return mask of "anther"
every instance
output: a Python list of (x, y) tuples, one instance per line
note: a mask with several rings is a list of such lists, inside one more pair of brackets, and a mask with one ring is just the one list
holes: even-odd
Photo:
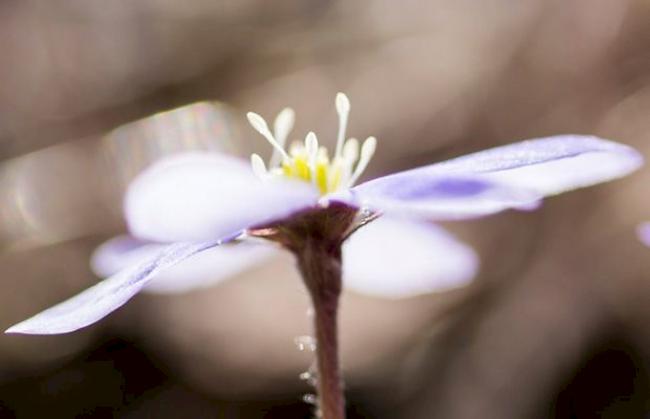
[(339, 127), (335, 152), (334, 157), (335, 159), (341, 156), (343, 145), (345, 138), (345, 133), (347, 125), (348, 118), (350, 110), (350, 103), (348, 97), (342, 92), (337, 93), (335, 103), (337, 112), (339, 119)]
[(352, 186), (358, 179), (367, 167), (371, 159), (375, 152), (376, 148), (376, 137), (368, 137), (364, 142), (361, 148), (361, 151), (359, 161), (351, 178), (348, 186)]
[(267, 140), (280, 154), (285, 160), (289, 160), (289, 156), (284, 149), (276, 140), (273, 135), (270, 131), (266, 122), (263, 117), (253, 112), (247, 112), (247, 118), (252, 127), (256, 130), (263, 136), (267, 139)]
[[(284, 149), (288, 136), (293, 128), (295, 120), (295, 112), (290, 108), (285, 108), (276, 116), (274, 123), (274, 137), (279, 146)], [(275, 147), (272, 156), (269, 162), (269, 167), (274, 167), (278, 165), (280, 160), (281, 155)]]
[(261, 179), (265, 179), (268, 173), (264, 162), (262, 158), (257, 154), (251, 154), (251, 166), (254, 174)]

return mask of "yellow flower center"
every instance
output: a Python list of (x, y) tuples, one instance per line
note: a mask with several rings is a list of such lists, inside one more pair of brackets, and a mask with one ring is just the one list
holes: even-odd
[(376, 148), (376, 138), (368, 137), (360, 148), (358, 141), (353, 138), (345, 139), (345, 132), (350, 106), (348, 98), (340, 92), (336, 98), (336, 107), (339, 118), (339, 128), (335, 155), (330, 159), (327, 149), (319, 146), (317, 136), (312, 132), (308, 133), (304, 142), (294, 142), (287, 153), (284, 148), (286, 140), (293, 126), (294, 118), (293, 110), (286, 108), (277, 116), (274, 122), (274, 133), (270, 131), (266, 122), (261, 116), (251, 112), (247, 115), (250, 123), (274, 148), (274, 153), (269, 163), (270, 167), (267, 171), (266, 165), (259, 155), (253, 153), (251, 160), (253, 171), (262, 179), (277, 176), (300, 180), (314, 184), (323, 195), (350, 187), (357, 181), (367, 166)]
[(289, 153), (290, 159), (283, 162), (281, 167), (282, 173), (285, 177), (302, 180), (315, 184), (322, 194), (326, 194), (335, 191), (339, 188), (342, 178), (342, 165), (330, 163), (328, 152), (324, 147), (320, 147), (317, 151), (315, 161), (310, 162), (310, 157), (306, 148), (300, 143), (294, 143), (291, 148)]

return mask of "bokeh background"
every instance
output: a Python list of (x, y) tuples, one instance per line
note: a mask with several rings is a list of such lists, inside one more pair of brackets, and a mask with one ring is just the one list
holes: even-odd
[[(632, 145), (650, 154), (650, 2), (645, 0), (397, 1), (117, 0), (107, 2), (11, 0), (0, 3), (0, 324), (2, 329), (97, 282), (87, 262), (96, 245), (124, 229), (119, 206), (124, 184), (145, 165), (169, 151), (206, 146), (203, 140), (170, 125), (110, 131), (121, 125), (161, 111), (203, 100), (216, 101), (209, 122), (218, 128), (217, 145), (244, 154), (254, 149), (268, 154), (267, 144), (244, 123), (244, 111), (253, 110), (270, 117), (288, 104), (298, 110), (297, 133), (313, 129), (324, 139), (335, 136), (336, 117), (332, 104), (336, 91), (346, 91), (352, 100), (351, 136), (377, 135), (380, 144), (368, 177), (522, 139), (569, 132), (599, 135)], [(462, 290), (392, 301), (347, 293), (343, 299), (341, 339), (351, 418), (644, 418), (650, 413), (650, 251), (635, 239), (635, 225), (650, 218), (649, 169), (643, 169), (626, 179), (549, 199), (537, 213), (507, 213), (447, 226), (480, 253), (483, 267), (474, 284)], [(300, 400), (310, 389), (298, 379), (311, 357), (295, 349), (293, 337), (310, 332), (307, 297), (288, 257), (277, 259), (213, 288), (172, 297), (141, 295), (100, 324), (70, 335), (48, 337), (0, 336), (0, 417), (251, 418), (308, 418), (312, 408)]]

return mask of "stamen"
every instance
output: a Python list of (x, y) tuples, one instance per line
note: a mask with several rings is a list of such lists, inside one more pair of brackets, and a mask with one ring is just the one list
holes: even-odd
[(350, 110), (350, 103), (348, 97), (342, 92), (337, 93), (335, 102), (336, 108), (339, 118), (339, 127), (336, 147), (335, 151), (334, 158), (340, 157), (342, 150), (345, 137), (345, 133), (349, 114)]
[(376, 137), (368, 137), (364, 142), (361, 149), (360, 158), (356, 168), (349, 182), (348, 186), (352, 186), (358, 179), (367, 167), (368, 164), (374, 154), (376, 147)]
[(346, 141), (343, 150), (343, 158), (347, 164), (354, 164), (357, 160), (359, 156), (359, 141), (355, 138), (351, 138)]
[(310, 169), (313, 183), (316, 183), (316, 165), (319, 147), (317, 138), (314, 132), (309, 132), (305, 139), (305, 147), (307, 155), (308, 160), (308, 164)]
[(280, 176), (313, 183), (323, 195), (350, 187), (358, 180), (367, 167), (376, 149), (376, 137), (368, 137), (362, 144), (355, 138), (346, 139), (346, 131), (350, 108), (349, 98), (344, 93), (338, 93), (335, 102), (336, 109), (339, 119), (338, 135), (335, 153), (330, 160), (326, 149), (320, 146), (315, 132), (309, 132), (303, 142), (295, 142), (285, 151), (286, 142), (295, 122), (295, 112), (289, 108), (283, 109), (274, 120), (272, 133), (263, 117), (253, 112), (248, 112), (247, 117), (252, 126), (273, 146), (274, 151), (267, 167), (261, 157), (256, 154), (251, 155), (252, 170), (259, 178), (264, 179)]
[(280, 154), (285, 160), (289, 160), (289, 156), (281, 145), (279, 144), (271, 133), (266, 122), (263, 117), (257, 114), (252, 112), (248, 112), (247, 117), (249, 122), (255, 130), (256, 130), (263, 136), (267, 139), (267, 140)]
[(336, 190), (340, 186), (347, 186), (352, 175), (354, 164), (357, 160), (359, 156), (359, 144), (358, 140), (354, 138), (350, 138), (345, 142), (341, 157), (334, 160), (330, 169), (331, 175), (328, 180), (328, 190)]
[(251, 154), (251, 163), (252, 169), (255, 175), (261, 179), (265, 179), (268, 173), (264, 162), (262, 158), (257, 154)]
[[(274, 136), (278, 144), (284, 149), (288, 135), (293, 128), (295, 120), (295, 112), (290, 108), (284, 108), (277, 116), (274, 122)], [(280, 154), (275, 147), (269, 163), (269, 167), (276, 167), (280, 162)]]

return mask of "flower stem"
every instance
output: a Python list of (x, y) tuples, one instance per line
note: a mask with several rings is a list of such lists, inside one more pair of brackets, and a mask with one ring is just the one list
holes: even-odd
[(314, 310), (314, 319), (318, 376), (317, 387), (320, 412), (323, 419), (345, 419), (345, 404), (338, 355), (337, 316), (339, 298), (341, 291), (341, 252), (340, 245), (326, 246), (317, 242), (307, 242), (303, 248), (297, 253), (298, 265), (311, 296)]

